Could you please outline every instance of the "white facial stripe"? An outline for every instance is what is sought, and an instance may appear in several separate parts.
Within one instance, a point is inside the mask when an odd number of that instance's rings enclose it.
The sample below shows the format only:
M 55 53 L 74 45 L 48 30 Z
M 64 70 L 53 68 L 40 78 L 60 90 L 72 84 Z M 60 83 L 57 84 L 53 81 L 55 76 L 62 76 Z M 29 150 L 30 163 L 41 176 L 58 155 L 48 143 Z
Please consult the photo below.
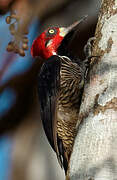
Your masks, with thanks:
M 53 51 L 53 53 L 52 51 L 53 55 L 57 55 L 56 52 Z
M 64 37 L 67 33 L 68 32 L 66 28 L 62 27 L 61 29 L 60 27 L 60 36 Z
M 47 46 L 51 45 L 52 41 L 53 40 L 49 40 L 46 46 L 49 47 Z

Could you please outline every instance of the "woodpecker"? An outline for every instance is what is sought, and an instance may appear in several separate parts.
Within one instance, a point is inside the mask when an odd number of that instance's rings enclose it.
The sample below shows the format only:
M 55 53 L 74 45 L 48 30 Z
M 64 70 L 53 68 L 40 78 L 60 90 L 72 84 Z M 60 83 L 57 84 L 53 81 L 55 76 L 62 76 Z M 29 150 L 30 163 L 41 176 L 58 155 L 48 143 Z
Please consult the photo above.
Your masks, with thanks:
M 78 30 L 79 24 L 81 22 L 85 19 L 84 18 L 76 22 L 68 27 L 51 27 L 47 29 L 36 38 L 33 42 L 31 49 L 31 53 L 33 57 L 39 56 L 45 60 L 40 72 L 38 76 L 38 92 L 40 107 L 40 114 L 45 132 L 49 142 L 56 154 L 61 167 L 63 167 L 67 174 L 68 164 L 73 146 L 74 140 L 76 133 L 76 124 L 81 123 L 78 120 L 78 116 L 81 99 L 84 85 L 85 78 L 87 71 L 88 63 L 91 56 L 91 38 L 87 43 L 84 48 L 85 56 L 86 54 L 86 59 L 83 61 L 73 55 L 68 49 L 69 44 Z

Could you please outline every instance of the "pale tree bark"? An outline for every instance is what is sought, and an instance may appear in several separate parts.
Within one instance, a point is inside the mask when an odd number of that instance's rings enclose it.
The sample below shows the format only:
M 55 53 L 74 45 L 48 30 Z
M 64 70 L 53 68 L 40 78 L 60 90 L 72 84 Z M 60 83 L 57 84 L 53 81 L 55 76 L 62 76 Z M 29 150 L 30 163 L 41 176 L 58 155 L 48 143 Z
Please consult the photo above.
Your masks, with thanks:
M 88 81 L 85 85 L 83 98 L 80 110 L 79 118 L 81 122 L 80 126 L 79 126 L 70 162 L 70 170 L 69 174 L 70 176 L 70 180 L 113 180 L 117 179 L 117 0 L 102 0 L 100 12 L 95 36 L 96 36 L 96 40 L 94 43 L 93 54 L 101 57 L 95 60 L 93 65 L 90 70 Z

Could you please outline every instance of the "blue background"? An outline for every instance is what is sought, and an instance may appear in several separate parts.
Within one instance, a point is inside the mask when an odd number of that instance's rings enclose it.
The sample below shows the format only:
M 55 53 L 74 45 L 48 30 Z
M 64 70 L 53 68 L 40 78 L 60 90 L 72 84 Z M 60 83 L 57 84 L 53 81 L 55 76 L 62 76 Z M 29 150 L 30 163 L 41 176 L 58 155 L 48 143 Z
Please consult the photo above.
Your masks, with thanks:
M 9 67 L 2 77 L 0 77 L 0 86 L 3 85 L 9 81 L 13 76 L 18 75 L 20 76 L 23 73 L 29 70 L 32 66 L 34 62 L 34 61 L 31 57 L 30 52 L 30 48 L 33 40 L 37 35 L 36 31 L 38 28 L 39 24 L 37 20 L 34 20 L 30 26 L 28 38 L 29 40 L 29 49 L 26 53 L 26 55 L 25 57 L 21 57 L 18 55 L 16 55 L 15 60 L 11 63 Z M 11 163 L 12 159 L 11 158 L 11 154 L 13 146 L 13 142 L 12 138 L 6 135 L 0 137 L 0 180 L 9 180 L 9 176 L 11 169 Z M 7 58 L 12 53 L 6 52 L 6 48 L 8 44 L 8 43 L 11 39 L 11 36 L 9 32 L 9 26 L 5 21 L 6 16 L 8 16 L 8 14 L 4 16 L 0 16 L 0 71 L 1 71 Z M 0 118 L 6 113 L 7 113 L 17 100 L 17 96 L 16 95 L 15 90 L 11 89 L 10 87 L 6 87 L 0 94 Z

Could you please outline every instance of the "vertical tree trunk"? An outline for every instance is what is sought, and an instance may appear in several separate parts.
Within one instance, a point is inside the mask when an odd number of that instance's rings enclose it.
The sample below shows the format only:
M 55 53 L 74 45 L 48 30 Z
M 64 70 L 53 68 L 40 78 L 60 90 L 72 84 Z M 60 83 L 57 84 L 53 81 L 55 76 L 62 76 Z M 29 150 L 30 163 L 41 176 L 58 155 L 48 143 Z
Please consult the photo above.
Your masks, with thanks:
M 70 173 L 69 171 L 70 180 L 113 180 L 117 179 L 117 0 L 102 0 L 99 18 L 96 30 L 96 39 L 93 50 L 93 54 L 101 57 L 95 60 L 94 64 L 91 68 L 87 84 L 85 85 L 83 98 L 80 110 L 79 118 L 81 122 L 80 126 L 79 126 L 70 162 Z

